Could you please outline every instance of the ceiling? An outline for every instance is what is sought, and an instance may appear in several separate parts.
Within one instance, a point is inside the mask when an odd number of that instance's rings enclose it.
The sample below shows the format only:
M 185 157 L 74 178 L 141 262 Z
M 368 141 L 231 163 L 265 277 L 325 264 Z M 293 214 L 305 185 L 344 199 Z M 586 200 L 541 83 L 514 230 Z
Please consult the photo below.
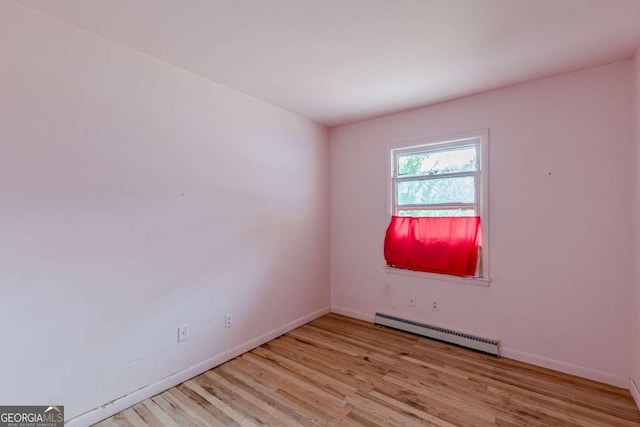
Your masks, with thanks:
M 631 57 L 640 44 L 640 0 L 38 0 L 16 0 L 21 3 L 170 63 L 328 126 L 337 125 L 484 91 Z

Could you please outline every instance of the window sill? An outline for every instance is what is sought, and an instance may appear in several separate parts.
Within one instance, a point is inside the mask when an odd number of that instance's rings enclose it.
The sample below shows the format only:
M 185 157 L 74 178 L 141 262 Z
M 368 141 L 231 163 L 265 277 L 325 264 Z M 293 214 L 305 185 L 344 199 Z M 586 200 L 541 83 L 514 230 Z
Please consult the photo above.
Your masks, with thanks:
M 392 267 L 384 265 L 383 268 L 386 274 L 395 274 L 419 278 L 445 281 L 465 284 L 486 287 L 490 286 L 491 279 L 489 278 L 463 277 L 443 274 L 424 272 L 415 271 Z

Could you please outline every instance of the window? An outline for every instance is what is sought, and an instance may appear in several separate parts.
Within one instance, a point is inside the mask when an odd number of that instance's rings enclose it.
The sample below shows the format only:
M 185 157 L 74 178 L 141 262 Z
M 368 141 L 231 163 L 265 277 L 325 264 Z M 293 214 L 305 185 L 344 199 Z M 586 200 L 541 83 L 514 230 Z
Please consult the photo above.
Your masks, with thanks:
M 480 217 L 482 241 L 477 258 L 477 264 L 474 277 L 488 277 L 488 224 L 487 153 L 488 131 L 484 130 L 393 147 L 390 150 L 391 215 L 401 217 Z

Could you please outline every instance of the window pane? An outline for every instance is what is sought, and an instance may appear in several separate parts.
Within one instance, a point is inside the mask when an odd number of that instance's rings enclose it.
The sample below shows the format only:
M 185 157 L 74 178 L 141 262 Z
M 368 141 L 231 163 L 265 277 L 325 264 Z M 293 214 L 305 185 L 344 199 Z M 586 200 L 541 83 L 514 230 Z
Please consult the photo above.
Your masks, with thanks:
M 471 208 L 466 208 L 462 209 L 453 209 L 431 210 L 399 210 L 398 216 L 427 217 L 461 217 L 476 216 L 475 209 Z
M 419 181 L 406 181 L 397 183 L 397 197 L 398 205 L 427 204 L 458 203 L 475 203 L 475 186 L 474 182 L 475 178 L 471 177 L 463 177 L 434 179 Z
M 402 177 L 411 176 L 435 175 L 445 173 L 465 172 L 477 170 L 476 162 L 477 158 L 476 146 L 466 146 L 440 151 L 431 151 L 423 153 L 400 155 L 398 157 L 398 176 Z

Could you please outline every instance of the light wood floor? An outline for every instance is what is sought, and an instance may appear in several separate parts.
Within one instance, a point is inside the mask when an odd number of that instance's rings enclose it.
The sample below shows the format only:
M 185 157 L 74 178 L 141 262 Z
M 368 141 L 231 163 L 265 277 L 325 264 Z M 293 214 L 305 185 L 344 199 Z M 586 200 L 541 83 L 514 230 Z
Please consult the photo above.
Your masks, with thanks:
M 309 425 L 426 426 L 640 426 L 640 414 L 628 391 L 504 358 L 495 358 L 394 331 L 337 315 L 331 314 L 314 321 L 176 387 L 143 402 L 98 424 L 102 427 L 125 426 L 253 426 L 262 424 L 284 426 Z

